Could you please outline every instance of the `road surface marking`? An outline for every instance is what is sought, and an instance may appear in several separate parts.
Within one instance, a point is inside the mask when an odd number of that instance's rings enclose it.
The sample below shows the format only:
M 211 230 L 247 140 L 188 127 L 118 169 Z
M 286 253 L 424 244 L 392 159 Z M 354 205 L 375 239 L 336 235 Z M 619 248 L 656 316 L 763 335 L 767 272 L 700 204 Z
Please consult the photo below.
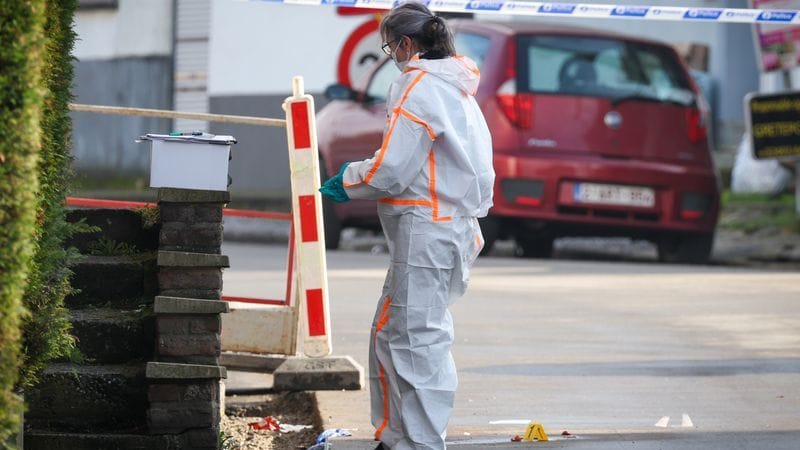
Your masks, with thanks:
M 668 426 L 670 418 L 668 417 L 670 416 L 663 416 L 655 425 L 656 427 L 660 427 L 665 428 Z
M 532 420 L 518 420 L 514 419 L 516 420 L 498 420 L 490 421 L 489 424 L 494 425 L 525 425 L 529 424 Z
M 684 427 L 694 427 L 693 423 L 689 415 L 685 413 L 682 416 L 682 421 L 681 426 Z

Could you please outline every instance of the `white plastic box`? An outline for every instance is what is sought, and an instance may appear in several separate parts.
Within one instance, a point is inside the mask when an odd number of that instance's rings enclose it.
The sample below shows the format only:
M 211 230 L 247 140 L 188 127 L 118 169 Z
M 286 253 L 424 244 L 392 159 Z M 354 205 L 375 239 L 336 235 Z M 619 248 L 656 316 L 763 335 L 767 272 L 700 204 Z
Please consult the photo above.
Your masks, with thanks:
M 175 188 L 218 191 L 228 191 L 228 174 L 230 155 L 230 144 L 236 142 L 231 136 L 217 136 L 203 140 L 196 136 L 178 137 L 164 137 L 164 135 L 146 135 L 141 140 L 149 140 L 151 144 L 150 186 L 158 188 Z

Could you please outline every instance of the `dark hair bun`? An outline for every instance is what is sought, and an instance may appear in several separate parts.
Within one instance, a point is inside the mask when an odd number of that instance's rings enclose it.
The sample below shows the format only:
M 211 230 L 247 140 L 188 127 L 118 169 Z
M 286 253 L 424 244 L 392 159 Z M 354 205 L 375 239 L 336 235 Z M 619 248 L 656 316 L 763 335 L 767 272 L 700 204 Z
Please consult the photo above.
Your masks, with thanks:
M 447 34 L 446 26 L 441 17 L 437 16 L 431 16 L 430 20 L 426 24 L 423 30 L 424 39 L 432 43 L 436 43 L 440 40 L 442 36 Z
M 435 15 L 423 4 L 411 1 L 397 6 L 382 20 L 380 28 L 381 34 L 384 39 L 393 38 L 400 36 L 408 36 L 413 39 L 421 53 L 432 52 L 446 56 L 450 56 L 455 53 L 452 34 L 443 18 Z

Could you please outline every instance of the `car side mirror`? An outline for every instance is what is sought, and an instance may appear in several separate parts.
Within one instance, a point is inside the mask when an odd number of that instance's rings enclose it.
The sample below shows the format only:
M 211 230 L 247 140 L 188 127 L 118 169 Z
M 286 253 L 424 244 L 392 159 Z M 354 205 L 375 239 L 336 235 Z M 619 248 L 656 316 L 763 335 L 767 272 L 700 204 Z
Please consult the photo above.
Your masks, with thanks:
M 356 100 L 358 96 L 357 95 L 356 91 L 347 86 L 340 84 L 334 84 L 329 86 L 325 89 L 324 96 L 330 100 Z

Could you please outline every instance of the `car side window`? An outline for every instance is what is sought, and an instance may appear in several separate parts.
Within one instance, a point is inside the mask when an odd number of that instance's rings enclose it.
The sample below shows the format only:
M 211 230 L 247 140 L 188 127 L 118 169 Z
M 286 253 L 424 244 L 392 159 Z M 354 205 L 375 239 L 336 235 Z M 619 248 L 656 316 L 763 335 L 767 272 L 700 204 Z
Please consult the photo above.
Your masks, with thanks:
M 401 74 L 391 59 L 387 59 L 375 73 L 370 81 L 366 91 L 367 96 L 374 101 L 385 101 L 391 84 Z
M 473 60 L 476 64 L 478 69 L 482 69 L 483 64 L 489 50 L 491 42 L 488 37 L 472 33 L 462 32 L 457 32 L 454 37 L 454 45 L 457 53 L 465 56 Z

